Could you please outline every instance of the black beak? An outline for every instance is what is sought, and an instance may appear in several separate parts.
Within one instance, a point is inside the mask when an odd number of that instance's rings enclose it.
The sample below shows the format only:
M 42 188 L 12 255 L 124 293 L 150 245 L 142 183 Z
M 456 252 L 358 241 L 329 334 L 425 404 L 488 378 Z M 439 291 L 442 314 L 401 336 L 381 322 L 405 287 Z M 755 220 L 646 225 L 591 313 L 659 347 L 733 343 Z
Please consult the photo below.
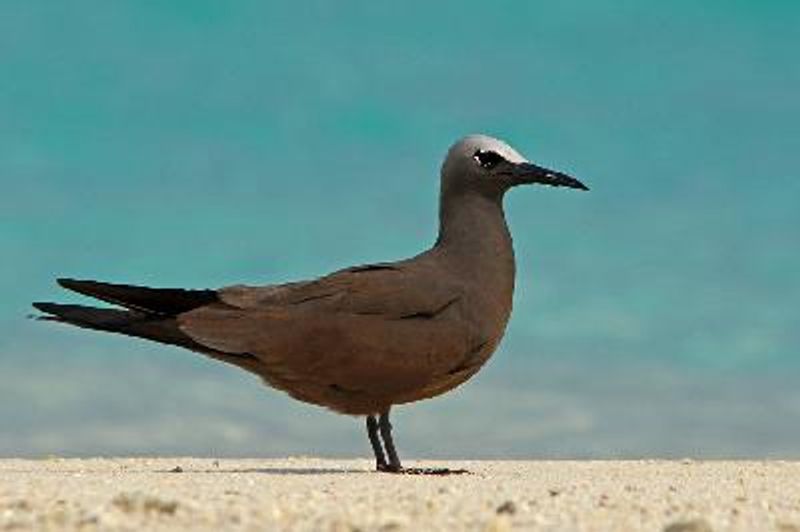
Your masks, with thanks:
M 528 162 L 514 164 L 510 174 L 515 185 L 520 184 L 542 184 L 557 187 L 568 187 L 587 191 L 590 189 L 577 179 L 566 174 L 544 168 Z

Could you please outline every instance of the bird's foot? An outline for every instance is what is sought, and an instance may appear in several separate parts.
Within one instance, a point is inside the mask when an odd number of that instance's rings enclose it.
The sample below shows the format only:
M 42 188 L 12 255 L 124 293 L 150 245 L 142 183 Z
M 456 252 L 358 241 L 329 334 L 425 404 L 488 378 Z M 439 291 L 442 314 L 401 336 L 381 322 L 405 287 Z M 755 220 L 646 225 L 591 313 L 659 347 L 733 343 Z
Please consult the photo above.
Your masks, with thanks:
M 376 466 L 376 471 L 380 472 L 391 473 L 402 473 L 405 469 L 399 465 L 393 465 L 379 462 Z
M 380 472 L 409 475 L 419 475 L 442 476 L 454 475 L 469 474 L 469 470 L 463 469 L 435 468 L 407 468 L 400 466 L 394 466 L 387 464 L 379 464 L 376 471 Z
M 463 469 L 435 468 L 405 468 L 400 472 L 410 475 L 419 475 L 442 476 L 455 475 L 470 474 L 469 470 Z

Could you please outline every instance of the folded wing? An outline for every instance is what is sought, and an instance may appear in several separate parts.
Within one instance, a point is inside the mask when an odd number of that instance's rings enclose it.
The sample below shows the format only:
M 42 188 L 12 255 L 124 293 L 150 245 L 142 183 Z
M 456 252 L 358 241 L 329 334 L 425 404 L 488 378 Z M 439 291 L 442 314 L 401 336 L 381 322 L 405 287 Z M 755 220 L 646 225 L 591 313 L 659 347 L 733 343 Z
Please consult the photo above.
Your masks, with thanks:
M 326 387 L 353 394 L 397 396 L 421 389 L 460 365 L 475 341 L 463 320 L 459 319 L 461 287 L 439 281 L 422 266 L 408 268 L 400 264 L 374 265 L 344 270 L 314 281 L 267 287 L 230 287 L 219 291 L 220 302 L 192 310 L 177 317 L 181 330 L 198 343 L 227 353 L 248 353 L 258 358 L 264 366 L 266 380 L 280 388 L 289 390 L 299 387 Z

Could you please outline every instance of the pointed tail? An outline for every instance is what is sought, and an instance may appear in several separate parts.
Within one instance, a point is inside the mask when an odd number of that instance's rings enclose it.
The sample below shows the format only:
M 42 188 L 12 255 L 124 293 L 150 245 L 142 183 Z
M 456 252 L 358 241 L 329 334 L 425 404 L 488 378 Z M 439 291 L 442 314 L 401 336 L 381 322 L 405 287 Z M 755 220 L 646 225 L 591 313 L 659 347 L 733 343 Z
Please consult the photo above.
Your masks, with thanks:
M 88 329 L 117 333 L 146 339 L 196 350 L 207 350 L 180 331 L 174 318 L 148 314 L 136 311 L 100 308 L 78 305 L 43 302 L 37 302 L 32 305 L 45 314 L 36 319 L 64 323 Z

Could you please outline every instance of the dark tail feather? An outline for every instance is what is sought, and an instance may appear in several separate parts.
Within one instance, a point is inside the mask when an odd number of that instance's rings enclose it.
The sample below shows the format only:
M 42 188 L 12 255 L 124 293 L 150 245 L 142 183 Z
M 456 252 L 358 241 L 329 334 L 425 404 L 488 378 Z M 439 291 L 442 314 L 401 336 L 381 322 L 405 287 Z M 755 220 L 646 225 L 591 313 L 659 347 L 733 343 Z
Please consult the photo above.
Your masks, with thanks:
M 155 316 L 135 311 L 99 308 L 77 305 L 60 304 L 45 302 L 36 302 L 32 306 L 46 314 L 37 319 L 65 323 L 84 328 L 117 333 L 146 339 L 200 351 L 208 351 L 208 349 L 196 343 L 179 329 L 175 320 L 168 317 Z
M 186 348 L 206 355 L 213 358 L 259 374 L 260 363 L 255 357 L 245 354 L 229 354 L 214 350 L 197 343 L 179 329 L 176 319 L 172 317 L 166 317 L 129 310 L 106 309 L 77 305 L 60 304 L 45 302 L 37 302 L 32 305 L 45 314 L 37 319 L 64 323 L 84 328 L 122 334 Z
M 165 316 L 173 316 L 218 301 L 216 292 L 212 290 L 195 290 L 150 288 L 121 284 L 106 283 L 88 280 L 58 279 L 58 283 L 63 287 L 73 291 L 136 311 Z
M 134 314 L 129 311 L 113 309 L 103 309 L 79 305 L 61 304 L 46 302 L 33 302 L 33 307 L 47 315 L 36 317 L 41 320 L 66 322 L 74 325 L 105 330 L 112 330 L 117 327 L 130 323 Z M 136 312 L 135 316 L 142 316 Z

